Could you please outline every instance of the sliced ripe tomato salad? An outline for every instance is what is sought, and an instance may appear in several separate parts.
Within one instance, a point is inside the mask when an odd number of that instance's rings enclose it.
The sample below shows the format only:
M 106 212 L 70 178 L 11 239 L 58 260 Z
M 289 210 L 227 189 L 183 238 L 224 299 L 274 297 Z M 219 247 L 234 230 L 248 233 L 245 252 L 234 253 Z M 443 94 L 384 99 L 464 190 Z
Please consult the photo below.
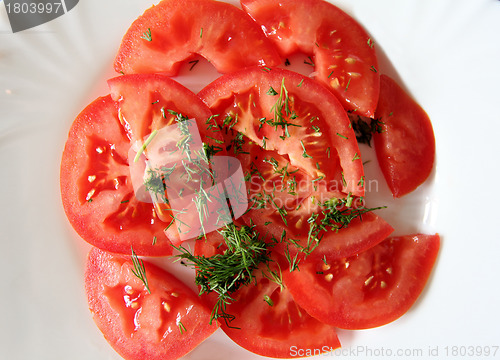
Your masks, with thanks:
M 222 320 L 220 322 L 222 329 L 231 339 L 244 348 L 259 355 L 277 358 L 292 358 L 291 349 L 297 348 L 303 353 L 299 357 L 309 354 L 317 355 L 328 352 L 341 346 L 334 327 L 321 322 L 307 314 L 294 300 L 287 288 L 272 279 L 273 273 L 278 274 L 280 270 L 278 262 L 273 262 L 269 264 L 263 264 L 255 270 L 255 276 L 251 283 L 241 287 L 231 295 L 235 302 L 226 307 L 225 311 L 235 319 L 229 322 Z M 223 236 L 217 233 L 210 233 L 206 239 L 201 239 L 196 242 L 195 255 L 208 257 L 223 253 L 227 248 Z M 212 293 L 201 297 L 212 308 L 217 300 L 217 296 Z M 281 258 L 282 263 L 287 262 Z
M 108 341 L 118 353 L 128 360 L 156 359 L 160 360 L 177 359 L 188 353 L 218 328 L 217 324 L 209 324 L 210 312 L 191 289 L 172 275 L 154 265 L 135 258 L 136 263 L 129 257 L 118 256 L 93 248 L 89 253 L 85 275 L 85 284 L 90 308 L 95 322 Z M 141 266 L 147 279 L 147 285 L 137 277 L 136 273 L 141 271 Z
M 432 125 L 426 112 L 389 76 L 381 75 L 381 91 L 380 98 L 376 113 L 376 117 L 381 121 L 381 131 L 374 134 L 374 144 L 378 160 L 387 183 L 394 197 L 400 197 L 413 191 L 427 179 L 431 173 L 434 166 L 435 152 L 435 140 Z
M 365 174 L 359 144 L 374 138 L 376 157 L 395 199 L 412 192 L 428 178 L 434 166 L 435 142 L 431 122 L 423 109 L 391 78 L 379 73 L 374 43 L 362 26 L 336 6 L 321 0 L 240 0 L 244 11 L 228 3 L 211 0 L 163 0 L 143 13 L 126 32 L 113 65 L 123 75 L 108 80 L 110 95 L 96 99 L 79 114 L 71 126 L 62 156 L 60 175 L 62 203 L 71 226 L 93 247 L 88 256 L 84 280 L 89 306 L 97 325 L 113 348 L 126 359 L 178 359 L 189 352 L 220 327 L 231 340 L 255 354 L 281 359 L 324 354 L 341 346 L 335 328 L 366 329 L 384 325 L 399 318 L 415 303 L 430 277 L 440 247 L 440 235 L 390 236 L 398 224 L 390 224 L 376 212 L 385 206 L 365 207 Z M 172 79 L 181 64 L 201 54 L 223 74 L 196 94 Z M 143 260 L 142 256 L 172 256 L 194 269 L 198 295 L 171 273 Z M 316 68 L 311 78 L 279 67 L 286 57 L 298 51 L 310 56 Z M 220 199 L 208 194 L 213 190 L 219 193 Z
M 300 271 L 287 272 L 283 273 L 283 280 L 297 302 L 311 315 L 339 328 L 352 329 L 363 329 L 377 327 L 395 320 L 404 314 L 414 303 L 422 291 L 432 270 L 440 245 L 439 235 L 429 235 L 417 234 L 389 238 L 370 249 L 347 258 L 334 260 L 328 258 L 307 260 L 301 264 Z
M 359 149 L 345 112 L 333 96 L 316 83 L 308 78 L 286 70 L 253 68 L 221 77 L 202 90 L 199 95 L 219 117 L 229 154 L 240 159 L 247 179 L 247 187 L 252 208 L 244 217 L 248 221 L 258 225 L 262 232 L 268 232 L 278 239 L 285 235 L 305 248 L 308 241 L 316 241 L 318 234 L 311 235 L 312 224 L 317 214 L 323 220 L 327 212 L 321 204 L 335 197 L 345 197 L 347 193 L 362 195 L 364 177 Z M 313 254 L 321 258 L 327 254 L 339 257 L 349 256 L 383 241 L 394 229 L 381 218 L 371 213 L 366 213 L 363 220 L 358 218 L 348 227 L 337 232 L 331 231 L 321 232 L 322 240 Z M 293 256 L 297 254 L 298 248 L 282 241 L 276 248 Z M 280 112 L 279 117 L 272 111 L 277 108 Z M 314 101 L 321 98 L 321 102 Z
M 115 70 L 126 74 L 135 73 L 148 73 L 161 72 L 171 76 L 176 75 L 182 62 L 189 59 L 195 54 L 201 55 L 214 65 L 219 72 L 226 73 L 250 66 L 262 65 L 275 66 L 280 63 L 280 58 L 275 48 L 262 32 L 259 26 L 244 12 L 231 4 L 209 0 L 165 0 L 149 9 L 133 23 L 125 35 L 115 60 Z
M 378 64 L 373 41 L 360 24 L 340 9 L 332 4 L 322 0 L 241 0 L 242 7 L 261 25 L 267 35 L 276 45 L 284 58 L 296 52 L 301 52 L 312 56 L 315 67 L 315 78 L 329 88 L 337 97 L 347 110 L 354 111 L 358 114 L 369 117 L 374 117 L 379 93 L 379 81 Z

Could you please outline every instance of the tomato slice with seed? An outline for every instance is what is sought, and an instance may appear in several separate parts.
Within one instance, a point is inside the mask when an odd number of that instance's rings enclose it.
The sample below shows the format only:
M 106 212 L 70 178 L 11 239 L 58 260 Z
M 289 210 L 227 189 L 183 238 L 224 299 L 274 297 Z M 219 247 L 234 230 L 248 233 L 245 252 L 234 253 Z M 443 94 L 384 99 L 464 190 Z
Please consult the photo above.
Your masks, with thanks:
M 309 315 L 295 302 L 288 289 L 271 280 L 269 275 L 265 276 L 272 271 L 279 272 L 278 263 L 284 259 L 275 258 L 276 262 L 271 262 L 268 269 L 265 263 L 253 272 L 255 278 L 249 285 L 243 286 L 230 295 L 235 301 L 226 307 L 226 312 L 234 317 L 233 321 L 227 322 L 220 320 L 221 328 L 231 339 L 244 348 L 259 355 L 277 358 L 301 357 L 311 355 L 316 355 L 332 351 L 341 346 L 334 327 L 320 322 Z M 208 257 L 223 252 L 226 248 L 221 235 L 216 232 L 210 234 L 204 239 L 197 240 L 195 250 L 196 255 Z M 201 296 L 209 307 L 213 307 L 217 299 L 216 295 L 211 293 Z
M 392 78 L 382 74 L 381 79 L 381 91 L 380 98 L 376 113 L 376 117 L 381 121 L 381 132 L 374 133 L 374 144 L 378 160 L 387 183 L 394 197 L 401 197 L 413 191 L 419 186 L 424 183 L 431 173 L 434 165 L 435 153 L 435 140 L 432 125 L 427 114 Z
M 289 242 L 281 242 L 276 245 L 276 251 L 293 259 L 299 265 L 305 258 L 309 261 L 320 261 L 326 258 L 333 260 L 348 257 L 366 250 L 376 245 L 388 237 L 394 230 L 392 226 L 379 216 L 372 212 L 367 212 L 354 219 L 345 227 L 339 229 L 321 233 L 319 242 L 316 247 L 314 238 L 309 238 L 310 224 L 305 224 L 311 215 L 298 213 L 295 214 L 298 220 L 291 219 L 291 223 L 296 229 L 290 236 L 298 246 L 294 246 Z M 278 226 L 275 221 L 272 226 L 271 224 L 263 228 L 273 227 L 273 233 L 281 231 L 281 233 L 290 231 L 284 226 Z M 301 249 L 309 247 L 314 250 L 307 254 Z M 321 209 L 317 209 L 317 213 L 321 214 Z M 293 268 L 293 260 L 291 265 Z
M 211 108 L 221 128 L 228 154 L 240 160 L 244 170 L 251 209 L 242 217 L 246 223 L 257 225 L 261 233 L 270 233 L 269 239 L 280 240 L 283 234 L 289 239 L 303 246 L 308 240 L 310 228 L 309 218 L 322 210 L 321 203 L 332 198 L 345 198 L 347 190 L 362 195 L 363 170 L 356 139 L 345 112 L 335 98 L 316 82 L 301 75 L 280 69 L 265 71 L 261 69 L 250 69 L 243 72 L 223 76 L 208 86 L 199 94 Z M 373 214 L 366 214 L 363 221 L 355 220 L 350 227 L 337 232 L 326 231 L 317 252 L 321 258 L 325 255 L 340 257 L 348 256 L 372 246 L 386 238 L 394 230 L 384 220 Z M 299 251 L 295 245 L 288 249 L 292 257 Z M 282 118 L 272 112 L 281 104 Z M 287 249 L 283 243 L 276 247 L 284 254 Z
M 362 182 L 363 168 L 358 145 L 348 117 L 340 104 L 325 88 L 305 76 L 282 69 L 273 69 L 251 68 L 220 77 L 201 91 L 199 95 L 208 105 L 214 114 L 219 114 L 219 119 L 234 118 L 231 128 L 267 150 L 272 150 L 289 159 L 290 164 L 303 170 L 312 179 L 324 180 L 329 186 L 333 181 L 345 193 L 361 196 L 365 193 Z M 340 185 L 338 183 L 341 173 L 344 179 Z
M 178 0 L 176 1 L 163 1 L 147 10 L 132 24 L 125 35 L 115 60 L 115 70 L 124 74 L 161 72 L 171 76 L 176 75 L 182 62 L 191 58 L 195 53 L 205 57 L 221 73 L 231 72 L 249 66 L 277 66 L 281 61 L 273 44 L 265 36 L 258 25 L 242 10 L 228 3 L 209 0 Z
M 217 329 L 217 324 L 209 325 L 210 312 L 200 301 L 199 297 L 183 283 L 167 272 L 147 262 L 143 262 L 148 288 L 134 273 L 136 269 L 131 258 L 114 255 L 94 248 L 89 252 L 85 276 L 85 284 L 90 308 L 95 322 L 113 348 L 127 360 L 154 359 L 177 359 L 187 354 Z
M 404 314 L 415 302 L 424 288 L 430 275 L 438 253 L 440 241 L 439 235 L 416 234 L 389 238 L 372 248 L 351 257 L 337 260 L 321 259 L 308 259 L 300 265 L 300 271 L 283 272 L 283 280 L 297 302 L 311 315 L 323 322 L 345 329 L 361 329 L 377 327 L 395 320 Z
M 175 227 L 170 225 L 174 216 L 165 202 L 153 201 L 151 195 L 147 198 L 141 197 L 134 184 L 144 182 L 145 161 L 143 154 L 137 163 L 134 158 L 129 158 L 131 147 L 152 133 L 176 122 L 176 116 L 166 110 L 182 114 L 189 119 L 195 119 L 200 138 L 208 146 L 220 146 L 217 133 L 209 131 L 206 124 L 212 113 L 195 94 L 166 76 L 156 75 L 125 75 L 109 81 L 115 101 L 109 96 L 98 99 L 81 112 L 71 127 L 62 158 L 60 178 L 63 203 L 69 221 L 84 240 L 102 249 L 117 253 L 129 254 L 132 246 L 137 254 L 151 256 L 164 256 L 172 253 L 171 241 L 179 242 Z M 185 184 L 185 179 L 177 179 L 176 185 Z M 166 228 L 171 230 L 168 238 L 165 232 Z M 158 193 L 166 191 L 162 186 Z M 219 150 L 224 153 L 222 146 Z
M 140 254 L 161 255 L 171 254 L 172 250 L 170 242 L 163 233 L 165 225 L 158 218 L 152 204 L 138 201 L 132 188 L 128 163 L 129 140 L 119 120 L 117 103 L 112 100 L 110 95 L 96 100 L 83 110 L 72 124 L 62 158 L 60 175 L 61 193 L 64 209 L 71 224 L 82 238 L 97 247 L 120 253 L 130 253 L 131 246 Z
M 313 182 L 302 169 L 293 166 L 283 157 L 274 151 L 264 151 L 258 145 L 245 143 L 241 148 L 242 153 L 235 154 L 244 163 L 246 159 L 247 188 L 251 210 L 244 214 L 242 218 L 248 224 L 254 224 L 258 226 L 260 232 L 270 234 L 268 241 L 277 241 L 274 248 L 282 254 L 293 258 L 297 257 L 297 261 L 305 257 L 305 252 L 298 250 L 311 244 L 314 249 L 308 256 L 314 258 L 321 259 L 326 256 L 331 259 L 337 259 L 353 255 L 374 246 L 389 236 L 394 231 L 393 227 L 382 218 L 373 212 L 367 212 L 353 219 L 348 225 L 337 230 L 321 231 L 319 243 L 316 247 L 314 236 L 310 236 L 311 226 L 310 220 L 318 214 L 318 221 L 324 218 L 323 214 L 324 208 L 317 202 L 343 196 L 339 189 L 326 187 L 324 182 Z M 359 199 L 353 201 L 353 211 L 363 210 L 364 202 Z M 282 242 L 282 234 L 292 240 L 293 244 L 289 242 Z
M 209 188 L 209 175 L 202 175 L 203 172 L 194 165 L 195 158 L 199 161 L 201 152 L 207 155 L 207 148 L 216 149 L 219 156 L 224 154 L 223 141 L 218 129 L 212 128 L 207 124 L 211 116 L 211 112 L 196 95 L 164 75 L 156 74 L 135 74 L 121 76 L 108 81 L 112 96 L 118 103 L 120 120 L 126 129 L 132 145 L 137 142 L 142 143 L 157 131 L 161 131 L 161 135 L 153 139 L 145 149 L 146 157 L 139 162 L 157 163 L 163 165 L 159 168 L 168 168 L 168 183 L 160 190 L 162 198 L 152 196 L 156 213 L 165 224 L 166 233 L 171 242 L 178 245 L 181 241 L 198 236 L 199 215 L 194 203 L 189 201 L 190 195 L 200 190 L 200 181 L 204 181 Z M 185 119 L 194 121 L 186 127 L 183 135 L 177 114 L 181 114 Z M 179 150 L 178 145 L 182 138 L 187 139 L 188 147 Z M 210 163 L 203 161 L 208 170 Z M 141 168 L 134 172 L 145 173 Z M 135 159 L 130 165 L 137 166 Z M 179 199 L 174 204 L 172 198 Z M 190 172 L 188 181 L 188 167 Z
M 337 97 L 346 109 L 364 116 L 373 117 L 377 103 L 379 92 L 379 76 L 377 68 L 378 64 L 374 47 L 371 38 L 357 21 L 337 7 L 330 3 L 322 0 L 307 0 L 303 1 L 285 0 L 241 0 L 242 7 L 261 25 L 267 35 L 277 46 L 284 57 L 299 51 L 312 56 L 314 61 L 316 78 L 330 89 Z
M 118 104 L 120 120 L 131 141 L 144 139 L 154 131 L 176 123 L 176 116 L 172 112 L 179 113 L 190 119 L 195 119 L 202 139 L 211 144 L 216 144 L 213 139 L 208 139 L 209 136 L 221 139 L 217 132 L 208 129 L 206 122 L 212 115 L 210 111 L 200 100 L 198 96 L 187 89 L 182 85 L 164 75 L 156 74 L 136 74 L 121 76 L 108 80 L 111 96 Z

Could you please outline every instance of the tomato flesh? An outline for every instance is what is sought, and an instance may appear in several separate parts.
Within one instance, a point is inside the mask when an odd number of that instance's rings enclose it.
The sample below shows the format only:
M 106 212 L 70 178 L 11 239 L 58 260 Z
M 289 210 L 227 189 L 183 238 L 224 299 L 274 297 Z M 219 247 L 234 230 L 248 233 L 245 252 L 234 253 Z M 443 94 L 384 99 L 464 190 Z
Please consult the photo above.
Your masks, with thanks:
M 418 234 L 388 238 L 372 248 L 351 257 L 336 260 L 322 259 L 307 260 L 300 265 L 300 270 L 283 273 L 283 279 L 295 299 L 309 314 L 322 321 L 340 328 L 351 329 L 361 329 L 377 327 L 395 320 L 404 314 L 414 303 L 424 288 L 431 272 L 439 250 L 439 235 L 429 235 Z
M 382 131 L 374 134 L 374 144 L 378 160 L 383 174 L 392 193 L 396 198 L 401 197 L 413 191 L 419 186 L 424 183 L 431 173 L 434 165 L 435 153 L 435 140 L 432 125 L 426 112 L 392 79 L 385 75 L 381 75 L 381 95 L 375 116 L 382 122 L 381 127 Z
M 182 62 L 189 59 L 195 54 L 199 54 L 212 63 L 219 72 L 228 73 L 249 66 L 277 66 L 280 62 L 280 58 L 272 43 L 266 38 L 257 24 L 242 10 L 228 3 L 209 0 L 164 0 L 144 12 L 131 26 L 125 35 L 115 60 L 115 70 L 126 74 L 162 72 L 170 76 L 176 75 Z
M 143 262 L 150 293 L 142 281 L 133 273 L 134 265 L 130 258 L 114 255 L 94 248 L 89 252 L 85 276 L 85 284 L 90 308 L 95 322 L 107 340 L 119 354 L 128 360 L 151 359 L 178 359 L 189 352 L 217 329 L 217 324 L 209 325 L 210 312 L 200 301 L 199 297 L 171 274 L 151 264 Z
M 337 97 L 346 109 L 368 117 L 374 116 L 379 94 L 379 79 L 377 58 L 371 38 L 358 22 L 337 7 L 330 3 L 322 0 L 241 0 L 242 7 L 262 26 L 266 34 L 278 47 L 282 56 L 286 57 L 296 52 L 302 52 L 313 57 L 316 73 L 315 78 L 329 88 Z

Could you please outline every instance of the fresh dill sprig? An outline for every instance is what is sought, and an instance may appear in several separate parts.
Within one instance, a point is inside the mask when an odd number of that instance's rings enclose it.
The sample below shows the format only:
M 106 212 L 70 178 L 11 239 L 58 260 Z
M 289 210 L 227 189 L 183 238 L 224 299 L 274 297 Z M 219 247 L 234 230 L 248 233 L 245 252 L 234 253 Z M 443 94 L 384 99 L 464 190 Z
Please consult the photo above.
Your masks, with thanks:
M 300 140 L 300 144 L 301 144 L 303 150 L 302 157 L 307 158 L 312 158 L 312 156 L 311 156 L 308 154 L 307 154 L 304 144 L 302 140 Z
M 325 233 L 333 231 L 336 232 L 349 226 L 352 221 L 358 218 L 361 219 L 365 213 L 385 208 L 385 206 L 382 207 L 368 208 L 364 206 L 354 206 L 355 199 L 350 194 L 345 198 L 334 198 L 327 200 L 321 204 L 322 208 L 320 212 L 312 214 L 308 219 L 309 227 L 307 242 L 305 246 L 299 246 L 300 249 L 307 257 L 318 245 Z
M 133 264 L 134 268 L 131 270 L 134 275 L 142 281 L 144 285 L 148 292 L 149 293 L 151 293 L 147 279 L 145 266 L 143 261 L 139 259 L 135 252 L 134 251 L 132 246 L 131 248 L 131 257 Z
M 143 33 L 143 37 L 142 35 L 141 38 L 149 42 L 153 41 L 152 40 L 152 37 L 151 30 L 149 27 L 146 32 Z
M 314 62 L 311 57 L 312 56 L 308 56 L 308 57 L 305 61 L 304 59 L 304 64 L 312 66 L 315 66 Z
M 292 257 L 290 251 L 290 245 L 294 246 L 299 247 L 298 243 L 294 240 L 286 239 L 283 235 L 281 241 L 285 243 L 286 243 L 285 248 L 285 257 L 287 260 L 289 264 L 289 271 L 291 272 L 299 269 L 299 264 L 301 259 L 299 257 L 299 252 L 295 252 L 297 253 Z M 284 230 L 284 234 L 286 235 L 286 233 Z
M 271 260 L 269 256 L 269 246 L 254 228 L 256 226 L 240 226 L 230 223 L 219 231 L 223 238 L 227 249 L 222 253 L 209 257 L 193 255 L 190 251 L 182 246 L 174 247 L 181 253 L 175 256 L 184 261 L 187 266 L 191 266 L 197 270 L 195 281 L 200 288 L 200 294 L 214 292 L 219 296 L 211 314 L 210 322 L 222 318 L 227 324 L 234 319 L 234 315 L 228 314 L 225 307 L 234 301 L 231 294 L 242 286 L 247 285 L 254 279 L 253 272 L 263 263 L 269 263 Z
M 229 113 L 223 121 L 223 125 L 227 127 L 228 130 L 232 129 L 238 122 L 238 114 L 236 114 L 234 118 Z
M 204 142 L 203 144 L 203 148 L 207 158 L 210 159 L 216 154 L 221 151 L 223 151 L 223 148 L 220 146 L 214 145 L 210 145 Z
M 247 141 L 245 140 L 246 138 L 243 133 L 239 132 L 238 132 L 230 142 L 231 147 L 233 148 L 233 152 L 235 155 L 240 154 L 249 154 L 249 152 L 244 150 L 243 147 L 246 143 Z
M 348 90 L 351 80 L 351 79 L 350 77 L 346 85 L 345 90 L 346 92 Z
M 187 331 L 185 327 L 181 321 L 178 321 L 178 325 L 180 333 L 182 334 Z
M 284 254 L 289 264 L 289 271 L 294 271 L 299 269 L 299 263 L 313 252 L 319 245 L 323 237 L 329 232 L 336 232 L 349 226 L 354 219 L 362 219 L 363 214 L 376 210 L 386 208 L 384 207 L 368 208 L 361 206 L 355 205 L 355 198 L 350 194 L 345 198 L 332 198 L 320 204 L 322 208 L 321 210 L 312 214 L 307 220 L 309 226 L 309 230 L 307 238 L 305 242 L 289 238 L 284 229 L 280 241 L 284 246 Z M 292 254 L 292 247 L 295 249 L 293 256 Z
M 267 120 L 264 118 L 259 120 L 262 126 L 264 122 L 271 126 L 275 127 L 276 131 L 280 125 L 285 132 L 285 137 L 291 137 L 288 127 L 291 126 L 298 127 L 302 126 L 288 121 L 288 119 L 294 119 L 298 116 L 290 111 L 290 99 L 288 91 L 285 86 L 285 78 L 283 78 L 282 81 L 279 94 L 278 98 L 274 105 L 272 106 L 271 111 L 274 115 L 272 120 Z M 266 94 L 273 96 L 278 95 L 278 92 L 271 87 Z
M 168 202 L 167 201 L 165 194 L 166 189 L 165 174 L 163 171 L 159 171 L 152 169 L 147 169 L 147 177 L 144 182 L 145 189 L 151 193 L 155 194 L 157 200 L 160 199 L 164 202 Z
M 273 96 L 278 95 L 278 92 L 271 86 L 267 92 L 266 94 L 269 95 Z

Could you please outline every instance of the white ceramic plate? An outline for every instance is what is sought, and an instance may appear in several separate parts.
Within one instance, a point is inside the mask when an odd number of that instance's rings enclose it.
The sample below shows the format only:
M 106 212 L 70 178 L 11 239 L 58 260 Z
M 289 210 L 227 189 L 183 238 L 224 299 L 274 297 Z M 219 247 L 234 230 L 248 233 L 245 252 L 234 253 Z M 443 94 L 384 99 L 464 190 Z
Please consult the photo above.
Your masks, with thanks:
M 401 201 L 389 203 L 397 210 L 385 212 L 401 233 L 413 231 L 438 232 L 442 235 L 442 248 L 434 271 L 425 291 L 414 307 L 401 319 L 380 328 L 362 331 L 338 331 L 343 347 L 333 355 L 342 358 L 362 359 L 405 357 L 418 359 L 486 357 L 500 357 L 500 321 L 498 277 L 500 273 L 500 236 L 496 227 L 498 198 L 496 184 L 499 175 L 497 142 L 500 131 L 500 20 L 500 1 L 489 0 L 334 0 L 336 4 L 358 19 L 372 35 L 385 61 L 383 66 L 401 81 L 432 118 L 437 142 L 437 163 L 432 178 L 415 193 Z M 59 195 L 59 162 L 71 122 L 83 107 L 98 96 L 106 94 L 106 79 L 113 77 L 112 62 L 122 36 L 133 20 L 152 4 L 148 1 L 126 0 L 85 0 L 63 17 L 35 28 L 14 34 L 10 30 L 4 6 L 0 4 L 0 191 L 1 280 L 0 285 L 0 359 L 119 359 L 94 325 L 87 307 L 83 286 L 84 257 L 88 248 L 74 233 L 65 218 Z M 236 346 L 220 330 L 185 358 L 195 360 L 241 359 L 248 360 L 261 358 Z M 196 90 L 202 86 L 200 78 L 180 77 L 181 82 Z

